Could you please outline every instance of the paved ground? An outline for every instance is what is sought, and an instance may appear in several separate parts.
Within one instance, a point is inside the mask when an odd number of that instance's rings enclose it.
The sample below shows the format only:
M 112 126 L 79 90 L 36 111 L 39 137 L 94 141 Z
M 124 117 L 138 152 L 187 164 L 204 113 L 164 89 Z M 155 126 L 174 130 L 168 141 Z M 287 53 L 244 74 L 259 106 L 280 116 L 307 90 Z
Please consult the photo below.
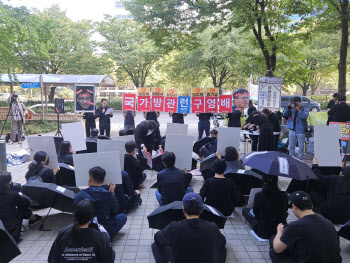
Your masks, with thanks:
M 156 172 L 151 171 L 147 171 L 147 179 L 143 184 L 141 189 L 143 204 L 129 213 L 127 223 L 114 240 L 113 247 L 116 252 L 116 262 L 155 262 L 151 253 L 151 244 L 156 231 L 148 227 L 147 215 L 151 213 L 158 205 L 155 196 L 155 189 L 150 189 L 150 184 L 156 177 Z M 244 219 L 241 215 L 241 209 L 238 207 L 234 213 L 235 218 L 227 221 L 223 233 L 226 237 L 227 241 L 227 262 L 251 262 L 255 263 L 264 262 L 270 262 L 268 252 L 268 242 L 260 242 L 254 236 L 250 234 L 250 227 L 246 224 Z M 22 254 L 16 258 L 13 262 L 46 262 L 52 244 L 59 230 L 63 227 L 73 222 L 72 215 L 53 211 L 46 222 L 45 226 L 52 231 L 44 232 L 38 230 L 38 225 L 29 229 L 27 221 L 23 222 L 27 230 L 22 235 L 23 241 L 19 244 Z M 23 165 L 14 167 L 7 169 L 12 173 L 14 182 L 25 183 L 24 176 L 27 170 L 28 163 Z M 343 261 L 350 263 L 350 242 L 341 238 L 341 245 Z M 185 122 L 189 124 L 189 134 L 197 136 L 197 118 L 191 115 L 186 118 Z M 113 119 L 113 129 L 112 136 L 116 135 L 117 131 L 123 126 L 117 123 L 122 120 L 121 113 L 117 113 Z M 194 177 L 191 184 L 195 192 L 199 192 L 203 182 L 202 177 Z M 160 116 L 161 132 L 164 133 L 166 125 L 164 124 L 171 119 L 165 113 Z M 27 148 L 25 143 L 21 148 L 17 144 L 8 147 L 8 151 L 14 151 Z M 287 179 L 281 178 L 280 183 L 282 190 L 287 187 L 289 182 Z M 36 211 L 39 215 L 46 215 L 47 209 Z M 291 210 L 288 222 L 296 220 Z M 140 114 L 137 115 L 136 124 L 142 119 Z

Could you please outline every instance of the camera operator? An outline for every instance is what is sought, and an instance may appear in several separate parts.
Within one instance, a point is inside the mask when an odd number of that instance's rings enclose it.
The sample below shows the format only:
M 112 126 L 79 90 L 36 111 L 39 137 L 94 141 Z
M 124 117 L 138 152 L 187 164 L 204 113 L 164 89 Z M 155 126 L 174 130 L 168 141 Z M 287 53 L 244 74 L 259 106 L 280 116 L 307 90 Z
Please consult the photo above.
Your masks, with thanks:
M 301 105 L 301 98 L 297 96 L 293 98 L 293 100 L 289 103 L 287 108 L 284 109 L 283 116 L 284 118 L 288 118 L 287 124 L 286 128 L 290 129 L 289 134 L 289 154 L 294 157 L 295 152 L 296 142 L 298 141 L 299 150 L 298 151 L 298 159 L 302 160 L 304 153 L 304 144 L 306 136 L 307 124 L 307 120 L 309 115 L 308 110 Z
M 14 141 L 16 141 L 16 132 L 18 132 L 18 143 L 22 145 L 22 141 L 23 126 L 25 122 L 25 117 L 27 113 L 27 109 L 26 108 L 23 104 L 18 102 L 18 95 L 14 93 L 13 95 L 8 98 L 8 106 L 10 107 L 10 111 L 9 118 L 11 122 L 11 127 L 10 140 L 11 140 L 9 144 L 13 144 Z

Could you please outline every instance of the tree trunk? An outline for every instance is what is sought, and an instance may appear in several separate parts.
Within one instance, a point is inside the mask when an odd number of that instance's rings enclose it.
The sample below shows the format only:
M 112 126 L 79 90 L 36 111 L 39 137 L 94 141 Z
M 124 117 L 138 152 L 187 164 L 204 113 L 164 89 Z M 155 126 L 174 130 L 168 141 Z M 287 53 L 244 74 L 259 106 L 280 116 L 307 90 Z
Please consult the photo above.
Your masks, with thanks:
M 315 83 L 312 83 L 311 86 L 311 95 L 315 95 L 315 93 L 317 89 L 317 87 Z
M 58 87 L 51 87 L 49 97 L 49 103 L 53 103 L 54 101 L 55 89 Z
M 338 93 L 344 95 L 346 94 L 346 89 L 347 85 L 346 81 L 347 67 L 347 58 L 349 39 L 349 34 L 348 30 L 349 30 L 348 8 L 348 1 L 344 0 L 342 4 L 341 5 L 341 21 L 342 35 L 341 39 L 340 58 L 338 68 L 339 72 L 338 89 Z

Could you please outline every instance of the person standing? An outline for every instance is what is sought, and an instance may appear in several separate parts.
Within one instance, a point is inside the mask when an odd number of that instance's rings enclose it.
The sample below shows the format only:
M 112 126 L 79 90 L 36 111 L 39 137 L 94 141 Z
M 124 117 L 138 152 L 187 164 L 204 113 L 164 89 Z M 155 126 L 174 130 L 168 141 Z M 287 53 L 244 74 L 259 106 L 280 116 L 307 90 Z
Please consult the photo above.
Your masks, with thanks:
M 196 116 L 199 117 L 198 128 L 198 140 L 200 140 L 203 136 L 203 135 L 204 130 L 207 137 L 209 136 L 210 126 L 210 118 L 214 115 L 211 113 L 197 113 Z
M 18 133 L 18 144 L 22 144 L 22 140 L 23 128 L 25 121 L 25 117 L 27 113 L 27 109 L 23 104 L 18 102 L 18 96 L 17 94 L 13 94 L 13 95 L 9 97 L 7 103 L 10 108 L 11 106 L 9 117 L 10 122 L 11 120 L 11 127 L 10 140 L 9 145 L 14 144 L 12 143 L 16 141 L 16 133 Z
M 160 113 L 159 111 L 155 112 L 156 111 L 153 111 L 149 112 L 144 112 L 144 118 L 147 120 L 153 120 L 157 123 L 159 124 L 158 119 L 159 115 L 160 117 Z
M 95 120 L 96 118 L 95 113 L 95 109 L 91 112 L 85 112 L 84 110 L 82 111 L 83 117 L 86 121 L 85 122 L 86 138 L 89 138 L 91 134 L 91 130 L 95 128 L 96 128 L 96 124 Z
M 286 128 L 290 129 L 289 134 L 289 155 L 294 156 L 295 152 L 296 143 L 298 142 L 299 151 L 298 152 L 298 158 L 302 161 L 304 154 L 304 144 L 306 136 L 307 125 L 307 121 L 309 114 L 308 109 L 304 108 L 301 104 L 301 98 L 297 96 L 293 98 L 293 99 L 284 110 L 283 117 L 288 118 L 287 124 Z
M 330 110 L 329 109 L 328 114 L 333 122 L 346 122 L 350 121 L 350 107 L 346 102 L 346 96 L 344 95 L 339 95 L 337 104 Z
M 96 113 L 96 117 L 100 118 L 99 119 L 99 123 L 100 135 L 105 135 L 110 138 L 110 131 L 111 127 L 110 118 L 114 117 L 113 116 L 113 112 L 111 112 L 108 114 L 106 114 L 106 112 L 109 108 L 107 105 L 107 99 L 103 98 L 101 101 L 102 105 L 97 109 Z
M 328 112 L 333 109 L 336 104 L 338 100 L 338 95 L 339 97 L 338 93 L 334 93 L 333 95 L 333 99 L 330 100 L 327 106 L 327 112 Z M 330 124 L 328 123 L 332 121 L 332 116 L 330 115 L 329 114 L 327 121 L 327 126 Z
M 257 128 L 257 132 L 259 133 L 259 136 L 258 151 L 273 151 L 274 147 L 273 129 L 272 125 L 270 121 L 265 114 L 263 114 L 259 112 L 257 112 L 257 114 L 253 117 L 254 123 Z
M 277 114 L 272 112 L 270 109 L 266 108 L 264 109 L 263 109 L 262 113 L 264 113 L 268 118 L 271 123 L 273 128 L 273 132 L 280 133 L 281 131 L 280 121 L 279 120 Z M 274 135 L 274 148 L 273 146 L 274 151 L 277 151 L 280 135 L 279 133 L 278 135 Z
M 134 119 L 136 115 L 135 111 L 123 111 L 124 121 L 124 129 L 126 132 L 132 129 L 135 129 L 135 121 Z
M 169 117 L 172 117 L 172 123 L 175 123 L 184 124 L 184 117 L 188 115 L 185 113 L 176 113 L 170 112 L 169 115 Z

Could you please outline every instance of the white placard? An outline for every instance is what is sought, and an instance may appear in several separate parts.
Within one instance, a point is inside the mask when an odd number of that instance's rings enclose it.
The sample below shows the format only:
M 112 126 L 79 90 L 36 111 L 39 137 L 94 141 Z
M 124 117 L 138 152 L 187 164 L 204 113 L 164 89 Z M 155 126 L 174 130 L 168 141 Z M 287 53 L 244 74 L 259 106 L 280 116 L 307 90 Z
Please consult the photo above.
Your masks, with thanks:
M 73 150 L 76 151 L 82 151 L 88 149 L 86 148 L 85 135 L 85 131 L 83 126 L 83 122 L 74 122 L 76 123 L 72 123 L 62 124 L 62 133 L 65 141 L 70 141 Z
M 56 169 L 59 165 L 58 164 L 57 154 L 55 145 L 54 138 L 53 136 L 29 136 L 28 138 L 27 136 L 29 150 L 30 152 L 31 160 L 34 160 L 34 156 L 38 151 L 42 151 L 46 152 L 49 157 L 49 163 L 47 167 L 48 168 L 52 169 Z
M 117 151 L 119 152 L 120 160 L 120 164 L 121 170 L 124 170 L 124 156 L 126 152 L 125 149 L 125 145 L 126 141 L 122 140 L 98 140 L 97 143 L 97 152 L 110 152 Z
M 105 184 L 113 183 L 114 184 L 122 184 L 121 173 L 119 152 L 109 152 L 105 153 L 99 153 L 77 154 L 73 155 L 73 157 L 75 168 L 76 185 L 79 187 L 87 186 L 88 182 L 89 174 L 89 169 L 94 168 L 92 167 L 99 166 L 106 170 Z
M 192 160 L 193 142 L 194 138 L 193 136 L 183 135 L 176 135 L 170 134 L 166 136 L 165 146 L 165 150 L 169 152 L 173 152 L 175 154 L 176 158 L 175 167 L 182 170 L 186 168 L 189 172 L 191 170 L 192 164 Z
M 113 137 L 112 140 L 122 140 L 126 142 L 131 141 L 135 141 L 135 136 L 133 135 L 125 135 L 127 136 L 123 136 Z
M 339 141 L 341 137 L 341 126 L 315 126 L 314 129 L 315 138 L 314 147 L 314 152 L 315 156 L 318 160 L 319 166 L 328 167 L 342 167 L 342 161 L 340 151 L 340 145 Z
M 265 108 L 267 108 L 274 112 L 280 110 L 281 99 L 281 95 L 283 79 L 282 77 L 259 77 L 259 82 L 258 103 L 258 110 L 262 111 Z
M 108 108 L 105 113 L 105 115 L 109 115 L 113 110 L 113 108 Z
M 238 152 L 239 152 L 241 128 L 233 127 L 227 127 L 229 128 L 223 127 L 219 127 L 218 130 L 218 134 L 217 151 L 219 151 L 224 157 L 226 147 L 235 147 L 237 151 Z
M 167 136 L 169 134 L 188 135 L 188 124 L 171 123 L 167 123 L 167 127 L 166 132 Z

